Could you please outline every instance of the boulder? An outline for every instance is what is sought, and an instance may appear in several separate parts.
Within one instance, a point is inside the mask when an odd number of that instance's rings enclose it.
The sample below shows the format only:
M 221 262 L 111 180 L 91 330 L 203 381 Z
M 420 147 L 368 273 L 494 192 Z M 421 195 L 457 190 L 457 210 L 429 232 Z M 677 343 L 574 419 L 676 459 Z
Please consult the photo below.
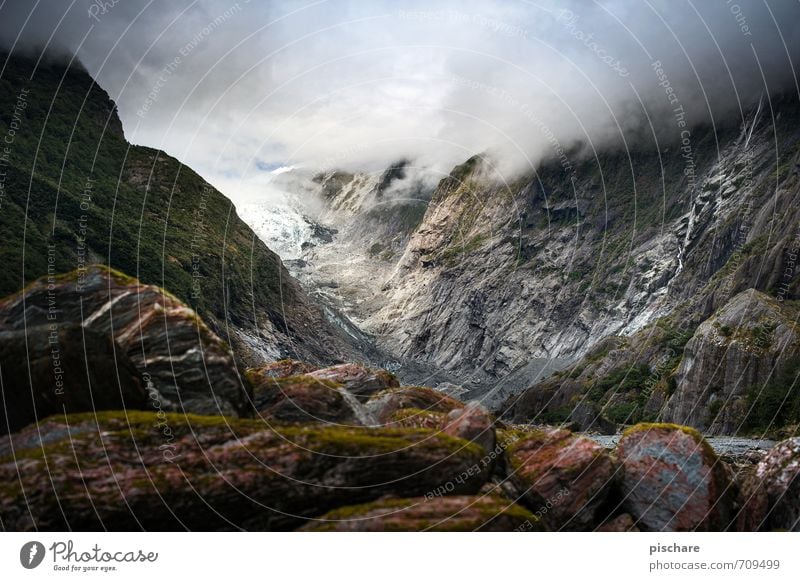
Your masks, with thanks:
M 266 377 L 249 369 L 245 376 L 251 381 L 253 393 L 252 400 L 256 414 L 267 421 L 300 422 L 313 422 L 356 425 L 363 425 L 341 384 L 307 375 L 301 375 L 282 378 Z
M 462 438 L 480 445 L 487 452 L 494 449 L 496 441 L 494 426 L 494 419 L 485 407 L 477 402 L 470 402 L 464 407 L 451 410 L 444 419 L 443 432 L 452 436 Z
M 253 376 L 260 375 L 267 378 L 282 378 L 309 373 L 318 370 L 319 368 L 307 363 L 291 359 L 282 359 L 260 367 L 248 369 L 247 374 Z
M 415 497 L 430 495 L 441 488 L 454 495 L 476 494 L 488 477 L 475 469 L 484 453 L 477 445 L 430 430 L 398 430 L 308 425 L 269 427 L 262 421 L 156 412 L 100 412 L 52 417 L 0 440 L 0 523 L 9 531 L 98 530 L 284 530 L 298 527 L 307 518 L 321 515 L 338 507 L 372 501 L 387 495 Z M 470 478 L 458 477 L 469 472 Z
M 430 498 L 424 497 L 383 499 L 370 503 L 336 509 L 306 524 L 302 529 L 308 531 L 433 531 L 437 532 L 454 531 L 468 532 L 473 531 L 518 531 L 522 532 L 546 530 L 541 521 L 526 509 L 502 497 L 493 495 L 481 496 L 458 495 Z
M 211 331 L 193 310 L 169 293 L 159 287 L 141 284 L 136 279 L 102 266 L 92 266 L 86 270 L 43 278 L 33 282 L 20 292 L 0 301 L 0 328 L 21 331 L 34 326 L 55 325 L 79 325 L 116 341 L 120 352 L 126 354 L 138 371 L 146 390 L 155 395 L 159 409 L 206 414 L 237 414 L 245 410 L 246 394 L 228 346 Z
M 53 414 L 120 409 L 145 409 L 148 399 L 135 367 L 126 354 L 107 336 L 73 323 L 53 327 L 35 326 L 23 331 L 0 332 L 0 369 L 2 392 L 0 399 L 0 435 L 17 430 L 29 424 Z
M 551 530 L 592 530 L 601 517 L 601 509 L 607 497 L 614 474 L 614 465 L 608 452 L 600 445 L 586 438 L 576 436 L 564 429 L 543 429 L 530 431 L 520 439 L 510 444 L 506 451 L 509 464 L 510 477 L 522 495 L 522 502 L 546 523 Z
M 377 394 L 367 402 L 367 407 L 380 425 L 395 427 L 419 427 L 439 430 L 452 436 L 475 442 L 488 452 L 494 449 L 496 441 L 493 416 L 478 402 L 471 402 L 466 405 L 428 388 L 404 387 Z
M 367 402 L 367 406 L 381 425 L 389 424 L 393 415 L 399 410 L 414 409 L 437 413 L 448 413 L 455 409 L 464 408 L 463 403 L 451 397 L 436 390 L 426 387 L 404 386 L 381 391 L 371 396 Z
M 399 428 L 418 428 L 433 429 L 441 432 L 446 420 L 446 415 L 440 412 L 435 412 L 414 408 L 404 408 L 397 411 L 391 415 L 388 421 L 384 424 L 386 427 Z
M 377 392 L 390 388 L 399 387 L 399 382 L 393 374 L 383 369 L 368 368 L 358 364 L 343 364 L 314 371 L 307 375 L 320 379 L 332 381 L 342 384 L 351 394 L 364 401 Z
M 595 530 L 599 532 L 639 532 L 638 526 L 637 528 L 633 518 L 629 513 L 623 513 L 607 521 Z
M 765 530 L 770 531 L 777 530 L 800 531 L 800 436 L 784 441 L 775 446 L 762 460 L 746 481 L 742 491 L 742 502 L 743 506 L 740 517 L 739 529 L 749 531 Z
M 700 434 L 691 428 L 669 424 L 652 424 L 642 423 L 628 429 L 623 435 L 618 445 L 617 454 L 620 467 L 620 485 L 623 509 L 631 514 L 640 528 L 649 531 L 716 531 L 728 529 L 734 515 L 735 491 L 724 464 Z

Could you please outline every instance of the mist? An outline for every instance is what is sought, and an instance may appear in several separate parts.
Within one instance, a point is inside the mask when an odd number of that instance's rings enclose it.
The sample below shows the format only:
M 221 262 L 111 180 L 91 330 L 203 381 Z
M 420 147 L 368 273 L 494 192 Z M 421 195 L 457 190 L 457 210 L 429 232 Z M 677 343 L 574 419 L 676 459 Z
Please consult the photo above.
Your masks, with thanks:
M 532 170 L 545 159 L 558 159 L 569 172 L 576 157 L 609 147 L 655 147 L 679 140 L 699 124 L 737 123 L 757 101 L 783 93 L 800 94 L 796 72 L 800 51 L 799 2 L 726 1 L 488 2 L 316 2 L 180 1 L 167 3 L 129 1 L 5 2 L 0 10 L 0 41 L 6 50 L 74 54 L 117 102 L 127 137 L 135 143 L 161 148 L 193 167 L 233 199 L 254 200 L 266 196 L 275 167 L 293 166 L 315 171 L 345 170 L 379 172 L 402 158 L 438 177 L 473 155 L 487 154 L 502 180 Z

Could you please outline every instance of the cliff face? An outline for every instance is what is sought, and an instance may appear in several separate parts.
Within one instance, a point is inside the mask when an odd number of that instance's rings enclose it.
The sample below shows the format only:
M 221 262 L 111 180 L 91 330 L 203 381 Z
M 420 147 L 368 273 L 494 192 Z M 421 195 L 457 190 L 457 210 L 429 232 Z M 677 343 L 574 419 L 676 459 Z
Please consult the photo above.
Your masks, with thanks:
M 503 376 L 534 357 L 581 357 L 599 338 L 616 333 L 629 334 L 673 310 L 690 297 L 695 297 L 692 311 L 704 318 L 745 287 L 772 288 L 781 276 L 782 252 L 795 234 L 793 230 L 798 107 L 790 103 L 778 103 L 775 137 L 770 119 L 762 112 L 757 119 L 751 111 L 746 122 L 755 128 L 730 126 L 695 131 L 691 167 L 677 146 L 650 153 L 634 150 L 604 153 L 576 165 L 574 174 L 566 174 L 558 164 L 544 165 L 536 174 L 508 184 L 493 184 L 490 163 L 475 158 L 457 169 L 438 186 L 422 223 L 411 238 L 390 287 L 385 309 L 372 323 L 391 346 L 406 355 L 432 360 L 443 366 L 476 365 L 497 377 Z M 720 279 L 730 270 L 737 271 L 722 284 Z M 780 160 L 774 155 L 778 137 Z
M 504 405 L 506 413 L 520 421 L 544 416 L 587 424 L 579 412 L 590 406 L 589 423 L 593 428 L 609 419 L 619 423 L 658 418 L 687 424 L 719 434 L 771 429 L 798 423 L 793 385 L 797 370 L 796 305 L 800 290 L 795 268 L 800 239 L 800 185 L 798 149 L 798 105 L 787 99 L 774 101 L 768 112 L 751 110 L 742 126 L 717 129 L 718 141 L 709 145 L 716 154 L 703 161 L 696 146 L 695 184 L 665 180 L 667 190 L 681 193 L 672 201 L 666 196 L 660 232 L 652 238 L 651 248 L 666 248 L 651 258 L 652 268 L 642 268 L 647 247 L 637 243 L 638 235 L 632 236 L 634 250 L 628 256 L 622 300 L 610 304 L 626 315 L 615 318 L 613 309 L 605 309 L 608 334 L 621 335 L 597 348 L 590 339 L 571 352 L 583 358 L 557 376 L 540 383 Z M 612 288 L 618 278 L 605 276 L 601 280 Z M 599 246 L 594 247 L 597 262 L 603 261 Z M 570 296 L 569 284 L 558 296 Z
M 771 424 L 783 425 L 791 420 L 790 415 L 795 414 L 794 420 L 800 419 L 791 388 L 793 377 L 784 385 L 774 385 L 781 380 L 782 371 L 794 367 L 800 352 L 800 338 L 797 327 L 797 309 L 785 302 L 781 303 L 753 289 L 738 294 L 714 315 L 702 323 L 686 345 L 681 361 L 674 374 L 675 390 L 660 413 L 666 421 L 695 426 L 714 434 L 732 434 L 748 427 L 763 428 Z M 775 398 L 774 387 L 782 391 L 777 401 L 767 401 Z M 768 420 L 763 425 L 758 419 Z
M 286 270 L 277 255 L 270 251 L 239 218 L 231 202 L 193 171 L 162 151 L 126 143 L 114 103 L 80 66 L 44 62 L 34 70 L 34 60 L 2 54 L 0 58 L 6 63 L 0 84 L 0 134 L 12 136 L 0 167 L 3 179 L 0 231 L 3 237 L 0 294 L 10 294 L 37 277 L 86 268 L 91 263 L 101 262 L 170 291 L 196 309 L 216 332 L 230 343 L 242 365 L 255 365 L 285 355 L 321 363 L 360 359 L 361 351 L 348 336 L 330 323 Z

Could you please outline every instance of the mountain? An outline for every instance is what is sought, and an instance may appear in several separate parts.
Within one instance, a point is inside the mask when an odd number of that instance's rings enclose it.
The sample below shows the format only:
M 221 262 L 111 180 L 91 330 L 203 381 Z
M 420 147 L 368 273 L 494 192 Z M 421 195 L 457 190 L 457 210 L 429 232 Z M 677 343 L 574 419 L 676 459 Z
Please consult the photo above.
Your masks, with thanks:
M 800 348 L 793 338 L 800 288 L 795 266 L 800 237 L 800 105 L 791 96 L 777 96 L 716 124 L 692 127 L 686 142 L 634 140 L 626 147 L 610 147 L 590 154 L 578 147 L 506 182 L 499 179 L 490 156 L 474 156 L 427 190 L 417 188 L 413 205 L 397 206 L 382 197 L 387 185 L 397 181 L 407 164 L 396 164 L 375 175 L 333 171 L 317 176 L 320 222 L 337 230 L 328 243 L 306 248 L 298 275 L 307 287 L 333 289 L 348 315 L 397 363 L 400 378 L 404 368 L 427 369 L 459 385 L 461 398 L 478 398 L 517 421 L 573 421 L 585 428 L 657 418 L 686 423 L 718 434 L 757 429 L 747 410 L 760 408 L 762 392 L 791 404 Z M 765 332 L 781 349 L 741 347 L 737 337 Z M 730 337 L 709 339 L 708 327 L 718 320 L 730 333 Z M 798 423 L 799 419 L 788 412 L 760 428 Z M 712 368 L 728 366 L 738 378 L 721 380 Z M 752 313 L 773 313 L 767 326 Z M 698 374 L 694 360 L 709 368 Z
M 330 322 L 290 275 L 279 259 L 239 217 L 231 201 L 188 167 L 162 151 L 127 143 L 114 103 L 79 64 L 44 58 L 42 62 L 3 53 L 0 58 L 4 64 L 0 82 L 0 134 L 7 137 L 0 167 L 2 177 L 0 231 L 5 242 L 0 250 L 4 266 L 0 276 L 0 294 L 12 294 L 37 277 L 87 268 L 90 263 L 102 263 L 171 292 L 194 308 L 232 347 L 241 365 L 252 366 L 287 355 L 317 363 L 361 360 L 369 346 L 354 344 L 353 339 Z

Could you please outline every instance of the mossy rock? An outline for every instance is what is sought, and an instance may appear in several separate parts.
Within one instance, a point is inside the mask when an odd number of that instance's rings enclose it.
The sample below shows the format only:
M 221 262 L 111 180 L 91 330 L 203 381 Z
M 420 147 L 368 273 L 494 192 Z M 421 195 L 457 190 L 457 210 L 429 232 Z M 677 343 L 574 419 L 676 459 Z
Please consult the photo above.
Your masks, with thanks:
M 392 429 L 276 424 L 218 416 L 204 416 L 147 412 L 114 411 L 54 416 L 25 429 L 0 442 L 0 519 L 7 530 L 181 530 L 185 528 L 201 530 L 286 530 L 300 525 L 303 518 L 313 517 L 352 502 L 368 502 L 386 495 L 421 496 L 451 483 L 453 494 L 475 494 L 489 476 L 477 469 L 484 452 L 475 444 L 426 429 Z M 469 479 L 458 479 L 459 474 L 473 472 Z
M 736 491 L 725 466 L 708 443 L 697 430 L 686 426 L 664 423 L 640 423 L 623 432 L 617 448 L 617 455 L 620 466 L 619 483 L 623 509 L 634 517 L 639 528 L 650 531 L 725 531 L 734 524 Z
M 384 424 L 392 422 L 394 416 L 399 410 L 413 409 L 431 413 L 437 413 L 446 414 L 455 409 L 460 409 L 464 407 L 463 403 L 447 395 L 428 387 L 408 386 L 402 386 L 381 391 L 371 396 L 366 404 L 375 416 L 379 423 Z M 401 415 L 403 418 L 407 418 L 409 414 Z
M 309 522 L 303 529 L 309 531 L 392 531 L 396 532 L 423 531 L 443 532 L 460 531 L 511 531 L 526 532 L 547 530 L 542 521 L 525 508 L 497 495 L 475 496 L 463 496 L 448 496 L 382 499 L 374 502 L 337 509 Z

